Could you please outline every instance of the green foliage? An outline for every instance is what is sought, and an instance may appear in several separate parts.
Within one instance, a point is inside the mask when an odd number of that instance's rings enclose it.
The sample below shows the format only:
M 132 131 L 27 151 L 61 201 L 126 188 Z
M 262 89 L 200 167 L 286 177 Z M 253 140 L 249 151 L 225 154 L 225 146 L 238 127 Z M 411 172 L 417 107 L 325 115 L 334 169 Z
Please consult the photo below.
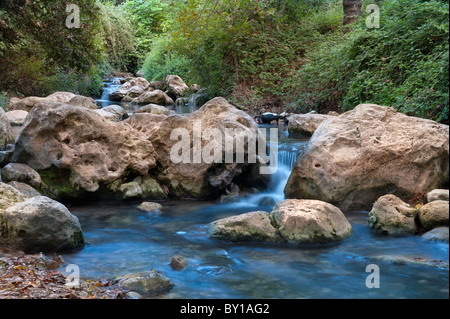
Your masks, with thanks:
M 103 52 L 102 45 L 99 8 L 96 4 L 96 0 L 81 0 L 69 2 L 80 6 L 81 27 L 68 29 L 66 25 L 66 20 L 70 13 L 65 12 L 68 2 L 63 0 L 20 1 L 5 0 L 0 3 L 0 57 L 2 61 L 0 65 L 0 89 L 14 94 L 19 93 L 23 95 L 43 95 L 64 89 L 75 92 L 93 92 L 95 87 L 99 91 L 102 86 L 92 84 L 96 80 L 84 80 L 88 76 L 92 76 L 94 71 L 103 63 Z M 66 85 L 72 81 L 72 85 Z
M 0 17 L 2 50 L 0 54 L 15 45 L 30 44 L 29 41 L 39 44 L 48 64 L 60 64 L 83 71 L 88 70 L 101 60 L 100 41 L 99 33 L 100 17 L 95 0 L 75 0 L 70 2 L 79 6 L 83 13 L 81 17 L 82 28 L 67 28 L 65 22 L 69 14 L 66 11 L 67 0 L 42 0 L 38 1 L 20 0 L 3 0 L 0 4 Z M 32 48 L 23 47 L 22 52 L 29 53 Z
M 137 61 L 135 46 L 134 26 L 130 22 L 130 18 L 127 12 L 120 6 L 115 6 L 109 2 L 102 3 L 99 0 L 97 4 L 100 9 L 101 17 L 101 35 L 103 42 L 103 46 L 106 56 L 106 60 L 113 69 L 127 71 L 131 68 L 136 68 Z
M 167 10 L 169 6 L 166 1 L 156 0 L 126 0 L 121 6 L 127 13 L 133 27 L 134 32 L 134 36 L 136 40 L 136 47 L 137 55 L 140 59 L 139 62 L 142 62 L 141 58 L 145 56 L 151 49 L 153 40 L 163 33 L 163 25 L 166 21 L 167 17 Z
M 190 61 L 186 57 L 176 53 L 170 53 L 170 44 L 167 37 L 161 37 L 153 41 L 150 52 L 147 56 L 143 66 L 143 69 L 145 73 L 145 77 L 150 81 L 165 80 L 166 76 L 170 74 L 175 74 L 180 76 L 185 79 L 189 78 Z
M 316 50 L 309 55 L 311 62 L 305 65 L 297 74 L 302 85 L 297 91 L 297 106 L 303 110 L 312 109 L 323 110 L 333 108 L 351 109 L 361 103 L 374 103 L 394 107 L 403 113 L 448 122 L 448 107 L 449 85 L 448 79 L 449 55 L 448 35 L 449 29 L 449 5 L 445 3 L 432 1 L 399 0 L 378 2 L 382 12 L 381 29 L 367 29 L 364 19 L 344 39 L 337 37 L 331 37 Z
M 8 97 L 7 97 L 5 92 L 0 92 L 0 108 L 3 108 L 6 112 L 7 105 L 8 107 L 9 99 Z
M 184 1 L 176 0 L 171 4 L 165 25 L 167 30 L 165 38 L 166 44 L 162 51 L 159 43 L 155 43 L 147 57 L 144 68 L 147 73 L 158 74 L 158 78 L 163 78 L 167 69 L 173 66 L 180 70 L 190 70 L 188 80 L 210 88 L 215 94 L 226 95 L 239 102 L 250 103 L 259 99 L 273 99 L 281 101 L 295 83 L 291 81 L 293 73 L 303 62 L 303 57 L 306 50 L 326 33 L 340 29 L 342 14 L 342 3 L 333 1 L 310 0 L 296 1 L 230 0 L 207 1 L 193 0 Z M 325 14 L 317 15 L 325 9 Z M 187 63 L 184 67 L 179 63 Z

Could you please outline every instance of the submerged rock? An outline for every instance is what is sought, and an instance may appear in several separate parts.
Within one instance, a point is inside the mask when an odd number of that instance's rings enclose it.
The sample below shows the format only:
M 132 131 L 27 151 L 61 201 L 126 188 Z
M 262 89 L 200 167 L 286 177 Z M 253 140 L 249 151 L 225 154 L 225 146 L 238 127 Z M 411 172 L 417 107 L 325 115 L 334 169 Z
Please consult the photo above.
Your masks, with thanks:
M 449 227 L 437 227 L 439 228 L 435 228 L 432 230 L 427 232 L 421 236 L 424 239 L 431 241 L 445 242 L 449 242 Z
M 417 213 L 415 209 L 394 195 L 390 194 L 381 197 L 375 202 L 369 214 L 369 227 L 373 230 L 385 234 L 403 235 L 408 234 L 415 234 L 417 231 L 417 226 L 415 220 Z
M 163 207 L 161 204 L 152 202 L 144 202 L 138 206 L 138 210 L 148 213 L 152 213 L 156 214 L 161 213 Z
M 336 205 L 342 209 L 369 209 L 375 200 L 388 192 L 403 198 L 411 198 L 418 192 L 427 192 L 447 184 L 449 179 L 449 126 L 432 121 L 413 117 L 396 112 L 393 108 L 370 104 L 362 104 L 338 117 L 330 116 L 317 128 L 304 151 L 300 155 L 285 188 L 286 198 L 305 198 L 322 200 Z
M 153 296 L 166 293 L 172 289 L 175 285 L 166 277 L 154 271 L 149 272 L 145 272 L 133 274 L 129 274 L 122 277 L 118 278 L 119 287 L 123 289 L 134 291 L 143 296 Z
M 170 266 L 175 270 L 181 270 L 188 266 L 187 260 L 183 257 L 178 255 L 171 257 Z
M 408 256 L 396 255 L 384 255 L 382 256 L 374 256 L 370 258 L 376 261 L 381 261 L 401 265 L 411 265 L 415 266 L 428 267 L 445 269 L 449 269 L 449 263 L 442 260 L 437 260 L 419 257 Z
M 48 251 L 49 252 L 80 248 L 84 246 L 84 238 L 78 218 L 71 214 L 65 206 L 46 197 L 39 196 L 28 199 L 13 206 L 8 208 L 2 213 L 0 213 L 0 226 L 1 232 L 0 241 L 6 244 L 28 252 Z

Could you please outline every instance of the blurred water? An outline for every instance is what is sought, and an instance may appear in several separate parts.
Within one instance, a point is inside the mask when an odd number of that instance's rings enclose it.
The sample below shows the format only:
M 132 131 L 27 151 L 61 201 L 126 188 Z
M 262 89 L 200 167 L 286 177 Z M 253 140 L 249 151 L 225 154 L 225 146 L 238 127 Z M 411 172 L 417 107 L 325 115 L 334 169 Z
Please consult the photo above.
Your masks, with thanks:
M 366 257 L 380 255 L 401 254 L 448 261 L 448 244 L 425 241 L 416 236 L 398 238 L 378 235 L 370 231 L 367 225 L 367 212 L 350 212 L 346 214 L 354 229 L 354 235 L 340 244 L 313 246 L 302 246 L 238 243 L 228 243 L 207 239 L 207 224 L 217 219 L 253 210 L 254 206 L 237 208 L 210 202 L 182 201 L 164 202 L 164 214 L 157 216 L 139 212 L 136 208 L 139 203 L 119 205 L 115 203 L 101 203 L 71 207 L 71 211 L 79 217 L 88 244 L 84 249 L 74 253 L 63 255 L 67 262 L 79 265 L 82 276 L 94 278 L 112 278 L 118 275 L 155 269 L 169 277 L 176 285 L 173 290 L 161 298 L 281 298 L 285 299 L 302 298 L 449 298 L 449 281 L 448 270 L 420 267 L 408 265 L 396 265 L 385 262 L 374 262 Z M 366 289 L 365 280 L 368 275 L 365 271 L 367 264 L 379 264 L 381 276 L 381 289 Z M 188 261 L 188 267 L 181 271 L 172 270 L 168 263 L 173 255 L 183 255 Z

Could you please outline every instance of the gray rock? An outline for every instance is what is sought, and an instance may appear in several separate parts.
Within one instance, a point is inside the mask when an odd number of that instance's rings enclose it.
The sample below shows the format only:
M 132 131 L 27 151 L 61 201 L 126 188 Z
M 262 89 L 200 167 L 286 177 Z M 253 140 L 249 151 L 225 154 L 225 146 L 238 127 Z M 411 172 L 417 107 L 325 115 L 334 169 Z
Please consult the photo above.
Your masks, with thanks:
M 100 109 L 95 110 L 93 111 L 105 118 L 113 122 L 118 122 L 129 117 L 126 111 L 121 107 L 117 105 L 111 105 Z
M 437 227 L 445 226 L 449 226 L 449 201 L 436 200 L 423 206 L 419 209 L 418 216 L 421 224 L 425 230 L 431 230 Z
M 41 192 L 40 194 L 37 190 L 30 186 L 30 185 L 15 181 L 11 181 L 13 182 L 9 182 L 8 185 L 12 186 L 23 194 L 29 197 L 34 197 L 41 196 Z
M 164 92 L 160 90 L 156 90 L 152 91 L 148 91 L 144 93 L 138 97 L 134 99 L 133 98 L 133 102 L 141 104 L 154 104 L 166 106 L 174 105 L 174 101 Z
M 427 194 L 427 200 L 428 202 L 432 202 L 438 200 L 442 200 L 449 201 L 449 190 L 447 189 L 435 189 L 433 190 Z
M 81 248 L 84 244 L 84 238 L 78 218 L 70 213 L 68 209 L 63 205 L 46 197 L 39 196 L 28 199 L 13 206 L 6 209 L 0 216 L 1 233 L 0 240 L 9 245 L 13 246 L 26 252 L 33 252 L 46 251 L 50 252 Z
M 188 266 L 187 260 L 184 257 L 177 255 L 175 256 L 173 256 L 171 260 L 170 265 L 174 270 L 181 270 Z
M 161 204 L 152 202 L 143 202 L 138 206 L 138 210 L 148 213 L 153 213 L 157 214 L 162 212 L 163 207 Z
M 336 207 L 328 203 L 316 200 L 284 200 L 275 205 L 271 214 L 272 223 L 277 229 L 279 233 L 287 242 L 297 244 L 322 244 L 341 241 L 351 237 L 353 230 L 351 225 L 343 213 Z
M 189 88 L 179 76 L 175 75 L 168 75 L 165 80 L 167 84 L 169 93 L 178 97 L 183 96 L 189 89 Z
M 14 110 L 12 111 L 6 112 L 6 115 L 8 119 L 10 122 L 11 126 L 21 126 L 23 125 L 28 114 L 28 112 L 20 110 Z
M 8 208 L 15 205 L 28 199 L 29 197 L 22 193 L 20 191 L 13 187 L 4 183 L 0 182 L 0 215 Z
M 152 296 L 162 294 L 167 292 L 171 290 L 175 285 L 166 277 L 154 271 L 149 272 L 145 272 L 133 274 L 129 274 L 122 277 L 118 279 L 119 287 L 125 289 L 133 291 L 143 296 Z
M 401 265 L 410 265 L 414 266 L 427 267 L 445 269 L 449 268 L 448 262 L 443 261 L 413 256 L 391 255 L 384 255 L 380 256 L 375 256 L 371 257 L 372 260 L 386 262 Z
M 35 188 L 39 188 L 41 185 L 41 178 L 39 174 L 35 170 L 25 164 L 11 163 L 4 167 L 1 171 L 1 177 L 3 182 L 7 183 L 13 181 L 15 181 L 27 184 Z
M 218 239 L 235 242 L 244 241 L 279 242 L 282 242 L 283 240 L 278 233 L 276 228 L 272 226 L 268 213 L 262 211 L 258 211 L 225 218 L 215 221 L 209 225 L 208 234 L 210 238 Z
M 167 115 L 169 114 L 169 110 L 165 107 L 160 105 L 154 104 L 149 104 L 139 108 L 135 113 L 147 113 L 156 114 Z
M 164 90 L 166 85 L 167 84 L 163 81 L 154 81 L 150 83 L 150 87 L 151 87 L 155 90 Z
M 415 222 L 415 218 L 417 214 L 416 210 L 396 196 L 391 194 L 380 197 L 376 202 L 375 202 L 372 209 L 369 214 L 369 227 L 373 230 L 385 234 L 403 235 L 408 234 L 415 234 L 417 231 L 417 227 Z
M 449 227 L 439 227 L 427 232 L 421 236 L 422 238 L 430 241 L 449 242 Z
M 119 191 L 122 195 L 122 198 L 125 199 L 138 198 L 142 197 L 143 193 L 141 188 L 139 184 L 137 182 L 133 181 L 133 182 L 123 184 L 119 187 Z
M 288 129 L 289 135 L 294 137 L 296 136 L 300 137 L 307 136 L 311 136 L 323 121 L 329 118 L 332 115 L 316 114 L 309 113 L 307 114 L 299 114 L 293 115 L 288 118 L 289 122 Z

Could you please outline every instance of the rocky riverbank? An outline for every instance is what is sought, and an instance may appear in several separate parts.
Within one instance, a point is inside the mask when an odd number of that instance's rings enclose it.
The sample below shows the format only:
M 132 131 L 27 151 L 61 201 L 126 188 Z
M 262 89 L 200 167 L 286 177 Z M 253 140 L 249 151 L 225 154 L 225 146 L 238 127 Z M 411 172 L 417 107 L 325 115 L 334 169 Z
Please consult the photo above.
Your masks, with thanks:
M 79 220 L 62 204 L 69 200 L 109 199 L 145 202 L 135 210 L 161 217 L 164 204 L 146 202 L 157 200 L 218 200 L 227 203 L 243 200 L 238 194 L 254 194 L 267 188 L 272 178 L 259 172 L 266 164 L 248 160 L 250 139 L 257 140 L 258 125 L 254 118 L 220 97 L 214 98 L 192 113 L 180 115 L 167 108 L 191 91 L 179 77 L 167 77 L 166 83 L 149 83 L 143 78 L 127 78 L 111 96 L 122 102 L 141 103 L 141 107 L 131 115 L 118 104 L 99 109 L 92 99 L 65 92 L 57 92 L 45 98 L 31 97 L 14 101 L 13 111 L 0 113 L 1 180 L 0 187 L 0 244 L 29 253 L 63 251 L 84 249 L 85 239 Z M 265 114 L 258 118 L 263 122 L 287 120 L 289 135 L 311 136 L 305 148 L 298 157 L 284 190 L 287 199 L 274 204 L 272 210 L 247 212 L 209 222 L 207 235 L 214 241 L 283 244 L 299 246 L 337 243 L 352 240 L 353 227 L 346 215 L 351 210 L 368 210 L 367 227 L 377 234 L 396 236 L 422 236 L 424 240 L 448 242 L 449 212 L 448 208 L 449 152 L 449 126 L 397 113 L 393 108 L 370 104 L 363 104 L 343 114 Z M 149 271 L 125 275 L 117 285 L 140 295 L 151 295 L 165 293 L 173 288 L 173 282 L 156 272 Z M 238 132 L 233 145 L 240 139 L 244 140 L 244 155 L 233 147 L 232 157 L 242 156 L 247 159 L 241 163 L 222 163 L 227 151 L 206 137 L 197 146 L 193 140 L 200 122 L 201 132 L 214 131 L 224 137 L 227 130 Z M 188 161 L 174 162 L 172 150 L 179 145 L 180 137 L 190 139 L 180 150 L 187 154 Z M 214 160 L 197 162 L 193 160 L 204 148 L 218 150 Z M 30 257 L 17 262 L 28 262 L 34 270 L 41 261 Z M 11 271 L 17 260 L 10 259 L 6 271 Z M 65 290 L 54 297 L 71 297 Z M 185 132 L 173 138 L 174 130 Z M 55 274 L 55 284 L 63 280 Z

